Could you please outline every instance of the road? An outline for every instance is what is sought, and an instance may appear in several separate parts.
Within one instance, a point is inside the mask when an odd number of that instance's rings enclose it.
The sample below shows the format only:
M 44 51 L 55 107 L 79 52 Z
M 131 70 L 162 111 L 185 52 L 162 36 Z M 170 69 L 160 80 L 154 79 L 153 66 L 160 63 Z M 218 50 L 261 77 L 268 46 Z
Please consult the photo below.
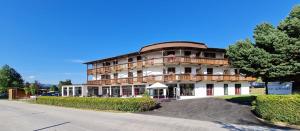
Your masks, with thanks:
M 179 130 L 189 131 L 210 130 L 214 131 L 221 130 L 270 130 L 265 127 L 251 126 L 231 124 L 219 122 L 212 122 L 196 120 L 159 116 L 148 115 L 131 113 L 108 112 L 85 110 L 68 108 L 33 104 L 18 101 L 14 101 L 0 100 L 0 130 L 7 131 L 40 131 L 44 130 L 57 131 L 101 131 L 161 131 L 174 131 Z

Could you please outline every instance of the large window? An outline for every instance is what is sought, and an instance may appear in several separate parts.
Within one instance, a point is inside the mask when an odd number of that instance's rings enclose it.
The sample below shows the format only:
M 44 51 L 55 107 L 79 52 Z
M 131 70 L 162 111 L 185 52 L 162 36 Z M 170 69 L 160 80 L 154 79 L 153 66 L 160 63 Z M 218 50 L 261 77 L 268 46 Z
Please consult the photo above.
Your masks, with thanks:
M 189 56 L 187 57 L 191 56 L 191 51 L 184 51 L 184 56 Z
M 81 96 L 82 94 L 82 87 L 75 87 L 75 96 Z
M 66 96 L 67 96 L 67 87 L 64 87 L 63 90 L 63 95 Z
M 216 53 L 206 52 L 204 53 L 204 57 L 211 58 L 216 58 Z
M 132 86 L 122 86 L 122 92 L 123 96 L 131 96 L 132 94 Z
M 228 84 L 224 84 L 224 95 L 228 95 Z
M 137 95 L 143 95 L 145 92 L 145 85 L 135 85 L 134 88 L 134 94 Z
M 88 87 L 88 96 L 98 96 L 99 95 L 98 92 L 98 87 Z
M 186 67 L 185 70 L 185 74 L 189 74 L 192 73 L 191 67 Z
M 112 92 L 112 96 L 115 97 L 119 97 L 120 95 L 120 87 L 118 86 L 112 86 L 111 88 Z
M 109 93 L 110 91 L 109 87 L 102 87 L 102 94 L 105 96 L 109 96 L 111 94 Z
M 180 84 L 180 95 L 183 96 L 194 96 L 195 94 L 195 89 L 194 84 Z
M 69 96 L 73 96 L 73 87 L 69 87 Z
M 168 70 L 168 74 L 175 74 L 176 70 L 175 72 L 175 67 L 169 67 Z
M 207 74 L 212 75 L 213 73 L 213 68 L 207 68 Z

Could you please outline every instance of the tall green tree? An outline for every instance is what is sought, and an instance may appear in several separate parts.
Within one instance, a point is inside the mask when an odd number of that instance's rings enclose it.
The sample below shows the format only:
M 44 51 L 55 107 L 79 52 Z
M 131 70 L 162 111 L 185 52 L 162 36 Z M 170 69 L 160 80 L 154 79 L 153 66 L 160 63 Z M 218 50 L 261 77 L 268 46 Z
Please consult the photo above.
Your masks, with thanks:
M 23 87 L 23 82 L 24 82 L 21 75 L 14 69 L 7 65 L 5 65 L 0 68 L 0 93 L 7 92 L 8 87 L 16 87 L 18 88 Z
M 59 81 L 58 88 L 58 89 L 61 94 L 62 88 L 62 86 L 65 85 L 72 85 L 72 81 L 68 79 L 64 81 Z
M 300 5 L 294 7 L 288 16 L 284 20 L 280 22 L 279 26 L 275 27 L 268 23 L 264 23 L 257 25 L 254 31 L 254 40 L 253 42 L 249 39 L 239 41 L 234 44 L 229 46 L 226 53 L 228 56 L 232 65 L 237 68 L 240 68 L 240 72 L 245 74 L 249 76 L 260 77 L 267 84 L 271 81 L 291 81 L 300 82 Z
M 50 91 L 52 91 L 53 92 L 58 90 L 58 87 L 55 85 L 51 85 L 50 87 Z

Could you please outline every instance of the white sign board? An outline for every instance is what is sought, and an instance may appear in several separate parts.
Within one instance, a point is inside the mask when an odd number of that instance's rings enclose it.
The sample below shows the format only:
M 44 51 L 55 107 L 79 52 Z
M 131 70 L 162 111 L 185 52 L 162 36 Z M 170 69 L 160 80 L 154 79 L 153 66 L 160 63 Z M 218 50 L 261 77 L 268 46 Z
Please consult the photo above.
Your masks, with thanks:
M 271 82 L 269 83 L 268 84 L 268 94 L 291 94 L 292 92 L 292 82 L 286 82 L 282 83 L 278 82 Z

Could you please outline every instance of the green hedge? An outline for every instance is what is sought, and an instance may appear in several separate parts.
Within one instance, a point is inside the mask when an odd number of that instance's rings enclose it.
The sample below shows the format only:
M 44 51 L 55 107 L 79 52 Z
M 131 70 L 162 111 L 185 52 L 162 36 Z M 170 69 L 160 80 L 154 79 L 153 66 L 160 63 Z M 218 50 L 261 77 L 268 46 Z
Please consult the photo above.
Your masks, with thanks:
M 41 96 L 37 98 L 36 103 L 41 104 L 53 105 L 57 106 L 70 107 L 87 109 L 106 110 L 126 111 L 129 112 L 138 112 L 150 110 L 156 106 L 156 102 L 152 99 L 147 97 L 139 98 L 101 98 L 81 97 L 61 97 L 45 96 Z
M 300 95 L 259 95 L 261 96 L 257 96 L 257 98 L 255 102 L 254 110 L 257 115 L 262 118 L 273 122 L 287 122 L 285 123 L 300 125 Z

